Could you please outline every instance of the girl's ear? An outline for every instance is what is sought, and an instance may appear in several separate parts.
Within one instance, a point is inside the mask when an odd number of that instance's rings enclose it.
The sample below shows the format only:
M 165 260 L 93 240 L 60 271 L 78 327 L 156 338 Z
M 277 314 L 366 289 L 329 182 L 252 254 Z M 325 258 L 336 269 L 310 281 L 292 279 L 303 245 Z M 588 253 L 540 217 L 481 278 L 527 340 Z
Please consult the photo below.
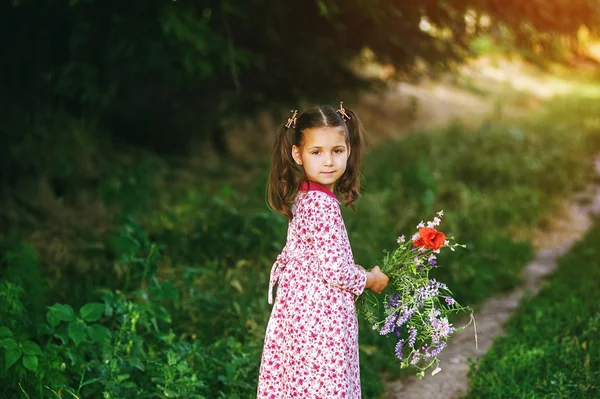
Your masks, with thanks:
M 347 146 L 348 151 L 347 149 L 347 158 L 349 158 L 351 153 L 351 147 L 349 143 Z
M 300 150 L 296 145 L 293 145 L 292 148 L 292 156 L 294 160 L 298 165 L 302 165 L 302 159 L 301 155 Z

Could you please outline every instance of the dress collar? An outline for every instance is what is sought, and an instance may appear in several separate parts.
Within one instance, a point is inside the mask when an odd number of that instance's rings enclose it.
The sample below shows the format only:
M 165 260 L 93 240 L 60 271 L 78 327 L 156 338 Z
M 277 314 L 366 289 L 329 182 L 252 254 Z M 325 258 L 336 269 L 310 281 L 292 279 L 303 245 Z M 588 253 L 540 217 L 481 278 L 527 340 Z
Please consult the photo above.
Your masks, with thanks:
M 342 203 L 341 202 L 335 195 L 335 194 L 324 186 L 318 183 L 313 181 L 309 181 L 305 180 L 302 184 L 300 191 L 306 191 L 304 192 L 313 191 L 319 191 L 324 193 L 336 200 L 338 203 Z

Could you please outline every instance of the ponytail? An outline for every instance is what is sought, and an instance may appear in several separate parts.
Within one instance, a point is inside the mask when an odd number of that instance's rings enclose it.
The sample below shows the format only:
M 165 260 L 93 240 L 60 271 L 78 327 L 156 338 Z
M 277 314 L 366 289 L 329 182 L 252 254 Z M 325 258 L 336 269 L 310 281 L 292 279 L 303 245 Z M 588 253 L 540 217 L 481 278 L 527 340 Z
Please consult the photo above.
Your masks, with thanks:
M 350 155 L 347 162 L 346 170 L 337 182 L 336 187 L 337 191 L 344 199 L 345 206 L 355 209 L 354 203 L 360 195 L 360 168 L 362 151 L 364 144 L 364 133 L 362 124 L 356 113 L 346 108 L 344 110 L 349 118 L 345 120 L 348 134 L 348 140 L 350 147 Z
M 293 138 L 297 133 L 295 128 L 289 128 L 284 125 L 277 131 L 277 136 L 272 153 L 270 170 L 267 187 L 267 201 L 270 208 L 275 211 L 286 215 L 288 219 L 292 219 L 292 213 L 291 208 L 296 194 L 302 183 L 304 176 L 303 172 L 293 159 L 291 150 L 294 144 L 299 145 Z

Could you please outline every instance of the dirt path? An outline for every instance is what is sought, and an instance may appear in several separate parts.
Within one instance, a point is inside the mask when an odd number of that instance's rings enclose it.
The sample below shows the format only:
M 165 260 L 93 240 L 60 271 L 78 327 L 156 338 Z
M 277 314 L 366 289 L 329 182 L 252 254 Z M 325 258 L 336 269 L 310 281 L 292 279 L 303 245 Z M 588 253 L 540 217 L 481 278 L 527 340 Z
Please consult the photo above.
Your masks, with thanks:
M 475 359 L 484 354 L 491 346 L 494 339 L 504 333 L 503 324 L 515 310 L 526 292 L 537 293 L 544 282 L 544 277 L 556 267 L 557 259 L 568 251 L 592 226 L 592 214 L 600 214 L 600 184 L 590 184 L 586 190 L 564 205 L 561 211 L 548 230 L 535 236 L 533 241 L 536 246 L 537 256 L 523 270 L 523 284 L 510 292 L 493 296 L 482 304 L 475 314 L 476 318 L 479 349 L 475 350 L 473 326 L 456 334 L 439 358 L 442 371 L 432 378 L 428 373 L 422 381 L 413 376 L 403 380 L 387 383 L 386 397 L 390 399 L 442 399 L 456 399 L 468 393 L 468 380 L 467 375 L 469 367 L 466 361 L 469 358 Z M 595 162 L 596 171 L 600 176 L 600 155 Z M 464 325 L 469 320 L 462 320 L 455 325 Z

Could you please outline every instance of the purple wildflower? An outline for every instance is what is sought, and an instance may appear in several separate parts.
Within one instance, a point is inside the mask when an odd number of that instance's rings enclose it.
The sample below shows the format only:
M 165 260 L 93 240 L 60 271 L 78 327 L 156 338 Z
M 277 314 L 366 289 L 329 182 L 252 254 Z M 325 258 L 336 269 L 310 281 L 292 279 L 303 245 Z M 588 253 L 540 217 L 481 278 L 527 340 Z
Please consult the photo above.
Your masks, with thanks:
M 421 354 L 419 353 L 421 352 L 416 351 L 415 353 L 414 351 L 410 364 L 413 365 L 414 365 L 418 363 L 420 359 Z
M 399 340 L 395 348 L 395 353 L 398 359 L 402 359 L 403 356 L 402 351 L 404 340 Z
M 454 328 L 447 318 L 442 318 L 440 319 L 436 319 L 432 320 L 432 325 L 439 333 L 441 337 L 446 338 L 456 330 Z
M 437 317 L 441 313 L 436 309 L 432 314 L 430 318 L 433 329 L 431 333 L 431 339 L 434 344 L 439 344 L 442 339 L 447 339 L 449 335 L 455 331 L 454 327 L 448 322 L 447 318 L 443 318 L 439 319 Z
M 386 305 L 387 309 L 397 308 L 399 305 L 399 294 L 395 294 L 391 296 L 390 295 L 388 303 Z
M 451 297 L 449 296 L 445 296 L 443 297 L 448 305 L 453 305 L 455 304 L 455 300 Z
M 422 305 L 425 301 L 426 300 L 432 297 L 437 296 L 439 291 L 435 284 L 433 286 L 430 281 L 430 283 L 427 287 L 419 288 L 416 292 L 415 297 L 420 304 Z
M 445 347 L 446 346 L 446 342 L 444 341 L 442 341 L 437 347 L 433 349 L 434 350 L 430 353 L 430 357 L 437 357 Z
M 402 313 L 398 319 L 396 323 L 397 327 L 400 327 L 409 320 L 411 319 L 414 314 L 417 310 L 416 308 L 412 308 L 411 310 L 408 310 L 407 306 L 402 307 Z
M 438 289 L 442 289 L 446 290 L 447 288 L 447 286 L 443 283 L 439 282 L 434 279 L 432 279 L 428 282 L 428 286 L 434 288 Z
M 413 326 L 409 326 L 409 334 L 408 345 L 412 347 L 415 344 L 417 332 L 416 328 Z
M 385 335 L 389 334 L 393 330 L 396 319 L 398 316 L 398 314 L 392 314 L 387 317 L 383 327 L 380 331 L 380 335 Z
M 428 360 L 431 356 L 430 352 L 429 351 L 429 346 L 426 344 L 425 343 L 421 349 L 423 357 L 424 360 Z

